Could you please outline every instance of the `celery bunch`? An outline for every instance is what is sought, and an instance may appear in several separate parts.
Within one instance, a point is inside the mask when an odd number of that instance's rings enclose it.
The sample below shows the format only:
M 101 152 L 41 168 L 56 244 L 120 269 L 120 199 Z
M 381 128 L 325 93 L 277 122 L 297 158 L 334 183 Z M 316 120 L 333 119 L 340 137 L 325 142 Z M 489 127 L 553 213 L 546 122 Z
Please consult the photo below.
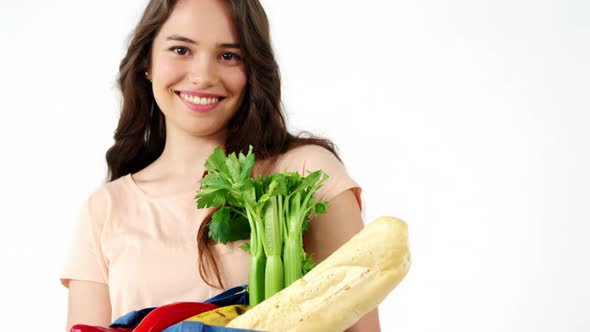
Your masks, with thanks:
M 250 238 L 250 242 L 242 248 L 250 251 L 249 291 L 250 305 L 255 305 L 279 291 L 301 277 L 315 265 L 303 249 L 303 233 L 309 228 L 309 218 L 314 214 L 326 213 L 328 206 L 328 202 L 314 200 L 314 194 L 327 179 L 327 175 L 320 170 L 312 172 L 303 177 L 297 172 L 276 173 L 268 176 L 252 177 L 255 158 L 252 146 L 246 155 L 232 153 L 226 156 L 223 150 L 218 147 L 205 163 L 207 174 L 201 181 L 201 189 L 196 193 L 197 208 L 209 207 L 217 208 L 210 222 L 209 237 L 218 242 L 227 243 L 233 241 Z

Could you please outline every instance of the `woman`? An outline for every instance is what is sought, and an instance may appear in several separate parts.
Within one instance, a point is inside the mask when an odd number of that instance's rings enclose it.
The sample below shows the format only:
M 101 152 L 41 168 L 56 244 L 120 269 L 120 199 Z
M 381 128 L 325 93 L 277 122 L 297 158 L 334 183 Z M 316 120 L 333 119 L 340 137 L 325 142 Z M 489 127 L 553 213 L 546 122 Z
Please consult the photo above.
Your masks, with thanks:
M 106 155 L 109 173 L 108 182 L 89 197 L 81 212 L 81 219 L 75 235 L 72 254 L 61 277 L 62 283 L 69 288 L 68 330 L 76 323 L 106 326 L 115 319 L 130 311 L 180 301 L 202 301 L 219 293 L 224 289 L 248 282 L 248 254 L 238 247 L 242 243 L 220 244 L 212 243 L 207 239 L 209 210 L 197 210 L 194 197 L 204 170 L 204 162 L 217 145 L 228 151 L 246 151 L 249 145 L 254 146 L 257 162 L 254 172 L 260 174 L 289 170 L 303 172 L 323 169 L 330 177 L 318 193 L 318 198 L 330 201 L 329 213 L 314 218 L 304 240 L 305 249 L 319 263 L 363 227 L 360 206 L 360 188 L 347 174 L 329 141 L 316 138 L 295 137 L 287 132 L 280 104 L 280 77 L 270 42 L 268 20 L 258 0 L 151 0 L 131 39 L 127 53 L 120 66 L 119 83 L 123 97 L 122 113 L 114 136 L 115 142 Z M 378 315 L 376 310 L 359 321 L 350 331 L 379 331 Z

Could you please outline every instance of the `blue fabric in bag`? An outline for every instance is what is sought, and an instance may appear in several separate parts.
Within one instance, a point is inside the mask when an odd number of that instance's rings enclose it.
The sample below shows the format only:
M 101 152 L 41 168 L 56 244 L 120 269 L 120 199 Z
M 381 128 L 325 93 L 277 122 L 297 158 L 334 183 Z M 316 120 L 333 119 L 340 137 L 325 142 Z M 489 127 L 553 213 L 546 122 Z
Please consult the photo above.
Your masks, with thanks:
M 220 307 L 229 305 L 240 304 L 249 304 L 248 294 L 246 290 L 247 285 L 242 285 L 231 288 L 203 302 L 205 302 L 214 304 Z M 242 332 L 253 330 L 236 329 L 217 326 L 206 325 L 199 322 L 180 322 L 165 329 L 163 332 L 229 332 L 238 331 Z M 109 327 L 134 328 L 139 324 L 146 315 L 157 307 L 150 307 L 128 313 L 115 320 Z

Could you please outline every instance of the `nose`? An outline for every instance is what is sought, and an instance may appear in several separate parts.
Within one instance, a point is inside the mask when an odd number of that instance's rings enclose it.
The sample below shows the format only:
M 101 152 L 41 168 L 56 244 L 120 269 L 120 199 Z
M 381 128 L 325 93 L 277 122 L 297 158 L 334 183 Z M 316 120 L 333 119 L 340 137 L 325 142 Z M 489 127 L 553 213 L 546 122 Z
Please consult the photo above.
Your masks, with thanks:
M 218 75 L 215 61 L 211 59 L 212 58 L 203 54 L 199 54 L 199 56 L 195 56 L 194 60 L 192 61 L 189 73 L 189 79 L 191 83 L 201 88 L 205 88 L 216 84 L 219 79 Z

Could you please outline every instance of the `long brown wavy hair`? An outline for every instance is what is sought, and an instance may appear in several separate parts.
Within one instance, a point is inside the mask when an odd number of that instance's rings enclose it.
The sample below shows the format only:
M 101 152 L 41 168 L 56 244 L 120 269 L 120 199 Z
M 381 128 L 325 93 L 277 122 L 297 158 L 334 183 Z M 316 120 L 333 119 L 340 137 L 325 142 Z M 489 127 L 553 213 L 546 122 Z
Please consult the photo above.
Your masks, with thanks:
M 274 157 L 298 146 L 309 144 L 324 146 L 338 157 L 334 144 L 328 140 L 305 133 L 294 135 L 288 132 L 281 104 L 281 93 L 280 74 L 271 44 L 268 19 L 264 10 L 258 0 L 225 0 L 231 12 L 232 19 L 245 55 L 244 59 L 247 76 L 247 83 L 242 103 L 233 118 L 229 121 L 225 146 L 226 152 L 247 152 L 249 145 L 254 145 L 257 159 L 265 159 Z M 118 85 L 122 94 L 122 109 L 117 127 L 114 133 L 114 143 L 105 154 L 108 167 L 107 183 L 130 173 L 138 172 L 156 160 L 163 151 L 166 139 L 165 118 L 154 99 L 151 85 L 144 75 L 150 66 L 152 45 L 157 34 L 175 7 L 177 0 L 150 0 L 138 24 L 131 35 L 126 54 L 119 65 Z M 210 248 L 211 242 L 208 238 L 208 228 L 210 217 L 200 225 L 197 236 L 197 245 L 200 275 L 207 284 L 213 287 L 224 288 L 218 266 Z

